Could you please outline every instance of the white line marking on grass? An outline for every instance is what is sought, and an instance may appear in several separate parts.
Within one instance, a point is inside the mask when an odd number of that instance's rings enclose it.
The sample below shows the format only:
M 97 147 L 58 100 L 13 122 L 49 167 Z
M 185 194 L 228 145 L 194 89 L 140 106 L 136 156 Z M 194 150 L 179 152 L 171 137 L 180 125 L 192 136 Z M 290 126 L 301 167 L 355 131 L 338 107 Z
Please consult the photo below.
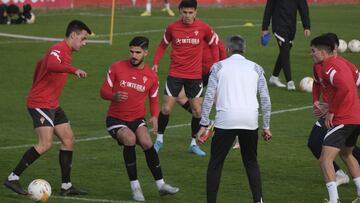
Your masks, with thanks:
M 60 199 L 76 200 L 80 201 L 91 202 L 97 202 L 114 203 L 138 203 L 136 202 L 131 201 L 117 200 L 100 199 L 81 198 L 79 197 L 69 197 L 55 196 L 51 196 L 51 198 Z
M 35 40 L 48 41 L 57 42 L 65 40 L 62 38 L 57 38 L 41 37 L 31 36 L 15 34 L 7 33 L 1 33 L 0 31 L 0 36 L 13 38 L 22 39 Z M 108 44 L 109 42 L 109 40 L 87 40 L 88 43 L 97 43 Z
M 312 108 L 312 106 L 305 106 L 301 107 L 293 108 L 281 110 L 271 112 L 272 115 L 280 114 L 288 112 L 292 112 L 299 111 Z M 96 140 L 109 139 L 112 137 L 110 136 L 101 136 L 97 137 L 91 137 L 87 138 L 79 139 L 76 140 L 76 143 L 81 142 L 95 141 Z M 8 146 L 0 147 L 0 150 L 15 149 L 21 148 L 25 148 L 33 146 L 35 144 L 24 144 L 26 145 L 22 145 Z M 179 128 L 187 126 L 190 126 L 190 123 L 185 123 L 187 124 L 180 124 L 168 126 L 167 129 L 175 128 Z M 58 141 L 57 141 L 53 143 L 55 144 L 59 144 L 62 142 Z

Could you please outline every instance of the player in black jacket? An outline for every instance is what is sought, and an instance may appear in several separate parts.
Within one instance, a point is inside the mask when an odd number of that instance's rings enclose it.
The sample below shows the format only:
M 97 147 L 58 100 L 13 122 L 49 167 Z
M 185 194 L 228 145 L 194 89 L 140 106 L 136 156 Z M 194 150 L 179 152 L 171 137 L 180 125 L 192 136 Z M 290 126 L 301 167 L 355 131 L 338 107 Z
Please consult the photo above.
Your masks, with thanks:
M 280 72 L 282 68 L 287 82 L 287 90 L 295 90 L 296 88 L 291 76 L 290 57 L 290 51 L 295 35 L 296 31 L 297 17 L 297 11 L 299 11 L 301 18 L 302 24 L 304 29 L 304 33 L 305 37 L 309 37 L 311 32 L 310 31 L 310 22 L 308 5 L 306 0 L 267 0 L 266 7 L 264 13 L 262 27 L 262 37 L 269 34 L 268 28 L 270 24 L 270 18 L 272 21 L 272 30 L 278 43 L 279 49 L 280 50 L 274 69 L 273 73 L 270 79 L 269 78 L 269 83 L 278 87 L 286 87 L 286 85 L 280 82 L 279 77 Z

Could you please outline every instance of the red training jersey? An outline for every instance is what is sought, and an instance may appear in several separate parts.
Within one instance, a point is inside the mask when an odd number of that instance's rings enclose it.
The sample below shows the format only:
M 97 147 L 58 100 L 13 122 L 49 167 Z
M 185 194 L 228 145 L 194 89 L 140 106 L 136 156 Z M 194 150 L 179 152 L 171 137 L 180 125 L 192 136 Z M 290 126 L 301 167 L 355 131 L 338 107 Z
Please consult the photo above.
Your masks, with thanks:
M 72 61 L 72 50 L 66 42 L 67 41 L 63 41 L 56 44 L 51 47 L 40 61 L 38 61 L 36 67 L 33 79 L 33 83 L 27 98 L 27 108 L 45 108 L 54 109 L 59 107 L 59 98 L 67 80 L 68 74 L 74 74 L 78 69 L 70 65 Z
M 204 44 L 203 52 L 202 65 L 202 74 L 207 74 L 209 73 L 212 66 L 215 62 L 210 47 L 206 44 Z M 223 60 L 223 59 L 227 58 L 227 55 L 225 47 L 223 43 L 219 38 L 217 34 L 216 37 L 216 41 L 217 47 L 219 51 L 219 60 Z
M 321 72 L 321 76 L 322 84 L 325 88 L 331 92 L 328 103 L 329 105 L 329 112 L 334 114 L 333 124 L 360 124 L 360 106 L 358 94 L 354 81 L 354 77 L 353 73 L 346 63 L 342 60 L 335 57 L 330 57 L 322 62 Z
M 210 26 L 198 19 L 196 19 L 192 24 L 185 24 L 180 20 L 174 22 L 167 27 L 162 40 L 156 51 L 153 63 L 154 65 L 158 65 L 168 45 L 171 43 L 172 49 L 170 55 L 171 61 L 169 71 L 169 76 L 180 78 L 193 79 L 202 79 L 202 64 L 203 48 L 205 45 L 210 46 L 215 63 L 219 60 L 218 48 L 216 46 L 216 35 Z
M 327 103 L 329 100 L 329 98 L 332 93 L 331 91 L 326 89 L 325 86 L 321 85 L 321 69 L 322 63 L 318 63 L 313 65 L 313 78 L 314 80 L 312 92 L 313 100 L 313 104 L 315 101 L 319 101 L 320 97 L 321 94 L 322 96 L 323 102 Z M 351 71 L 353 75 L 354 81 L 355 82 L 357 87 L 359 87 L 360 85 L 360 81 L 359 72 L 356 66 L 352 63 L 346 59 L 338 55 L 337 54 L 336 58 L 346 63 L 348 67 Z
M 132 121 L 140 118 L 144 118 L 146 113 L 146 97 L 149 97 L 150 103 L 150 111 L 152 116 L 158 117 L 159 111 L 158 90 L 159 88 L 158 83 L 158 78 L 156 74 L 146 63 L 142 69 L 132 66 L 129 60 L 122 60 L 124 61 L 119 61 L 112 64 L 105 80 L 101 88 L 101 98 L 112 101 L 108 110 L 107 116 L 112 117 L 126 121 Z M 118 102 L 113 100 L 113 96 L 117 91 L 128 92 L 128 100 Z

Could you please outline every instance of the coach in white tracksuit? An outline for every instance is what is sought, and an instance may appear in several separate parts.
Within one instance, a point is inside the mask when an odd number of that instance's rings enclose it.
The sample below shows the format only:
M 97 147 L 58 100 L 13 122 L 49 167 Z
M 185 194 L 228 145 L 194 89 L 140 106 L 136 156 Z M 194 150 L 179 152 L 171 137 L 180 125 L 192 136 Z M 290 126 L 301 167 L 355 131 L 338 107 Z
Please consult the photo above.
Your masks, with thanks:
M 245 49 L 245 40 L 240 36 L 230 36 L 227 42 L 227 51 L 229 58 L 214 64 L 211 71 L 207 90 L 202 108 L 201 128 L 198 135 L 202 135 L 209 124 L 210 124 L 209 115 L 216 97 L 216 107 L 215 130 L 211 145 L 211 155 L 207 172 L 207 202 L 210 203 L 216 202 L 217 195 L 223 163 L 234 140 L 237 136 L 240 144 L 242 159 L 245 166 L 254 202 L 259 203 L 263 203 L 260 173 L 257 157 L 258 128 L 259 104 L 257 98 L 257 92 L 260 96 L 262 113 L 263 117 L 263 136 L 265 140 L 269 140 L 272 136 L 269 128 L 271 108 L 271 103 L 263 68 L 242 56 Z

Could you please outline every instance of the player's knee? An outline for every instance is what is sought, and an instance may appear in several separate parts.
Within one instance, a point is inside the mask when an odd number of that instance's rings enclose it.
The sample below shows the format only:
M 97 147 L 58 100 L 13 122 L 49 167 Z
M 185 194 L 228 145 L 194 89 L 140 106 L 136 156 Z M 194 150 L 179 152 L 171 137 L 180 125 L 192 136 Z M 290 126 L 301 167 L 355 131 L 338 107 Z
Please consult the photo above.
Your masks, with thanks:
M 62 143 L 66 148 L 71 149 L 72 149 L 75 143 L 75 138 L 74 136 L 70 136 L 62 140 L 63 141 Z
M 192 112 L 194 117 L 198 118 L 201 117 L 201 108 L 197 107 L 195 109 L 194 107 Z
M 352 150 L 348 149 L 350 150 L 343 149 L 345 150 L 341 150 L 339 153 L 340 156 L 342 160 L 346 160 L 350 158 L 349 157 L 352 155 Z
M 53 143 L 52 140 L 48 140 L 50 141 L 42 142 L 38 143 L 35 147 L 37 152 L 40 154 L 42 154 L 46 152 L 50 149 L 51 149 Z
M 130 134 L 126 135 L 122 136 L 122 137 L 120 141 L 124 143 L 123 144 L 130 146 L 135 145 L 136 143 L 136 137 L 134 135 Z
M 166 115 L 169 115 L 171 111 L 171 107 L 169 106 L 163 106 L 161 112 Z

